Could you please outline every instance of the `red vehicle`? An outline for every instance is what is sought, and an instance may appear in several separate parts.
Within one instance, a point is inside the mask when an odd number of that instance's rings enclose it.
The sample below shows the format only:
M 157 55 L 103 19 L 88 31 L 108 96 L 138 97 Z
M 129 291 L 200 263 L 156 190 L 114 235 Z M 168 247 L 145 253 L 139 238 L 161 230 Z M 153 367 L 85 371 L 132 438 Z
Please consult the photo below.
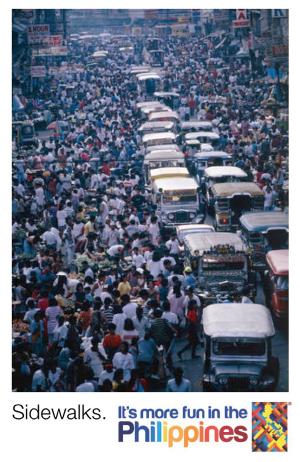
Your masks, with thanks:
M 268 268 L 267 272 L 266 289 L 266 304 L 270 307 L 277 318 L 288 318 L 288 271 L 289 273 L 288 264 L 288 251 L 286 248 L 281 250 L 273 250 L 267 253 L 266 260 Z

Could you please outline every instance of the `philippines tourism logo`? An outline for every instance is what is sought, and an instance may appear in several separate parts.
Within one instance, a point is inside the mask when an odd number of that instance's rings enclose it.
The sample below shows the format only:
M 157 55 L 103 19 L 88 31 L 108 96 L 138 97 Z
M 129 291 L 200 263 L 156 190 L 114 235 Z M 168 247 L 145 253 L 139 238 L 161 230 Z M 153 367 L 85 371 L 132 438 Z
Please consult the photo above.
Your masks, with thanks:
M 252 405 L 252 452 L 287 452 L 288 448 L 288 402 L 254 402 Z

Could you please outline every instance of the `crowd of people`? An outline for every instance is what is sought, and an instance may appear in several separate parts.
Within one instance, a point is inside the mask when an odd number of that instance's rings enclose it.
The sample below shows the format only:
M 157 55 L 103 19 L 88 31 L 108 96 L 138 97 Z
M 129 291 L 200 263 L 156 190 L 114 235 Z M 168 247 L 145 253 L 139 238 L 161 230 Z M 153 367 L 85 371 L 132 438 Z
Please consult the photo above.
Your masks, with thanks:
M 170 391 L 192 391 L 191 379 L 184 377 L 184 364 L 190 357 L 195 358 L 202 348 L 201 322 L 202 306 L 196 291 L 197 281 L 190 268 L 183 264 L 181 245 L 175 234 L 166 237 L 162 234 L 161 221 L 146 185 L 143 170 L 144 149 L 138 129 L 142 122 L 135 104 L 147 98 L 129 73 L 130 64 L 142 64 L 144 44 L 142 38 L 131 39 L 135 48 L 134 56 L 125 56 L 116 49 L 111 49 L 107 58 L 98 67 L 88 67 L 91 43 L 73 43 L 69 45 L 70 60 L 75 56 L 84 69 L 79 72 L 67 71 L 50 79 L 40 80 L 32 92 L 21 96 L 28 118 L 36 109 L 57 120 L 57 132 L 48 132 L 31 152 L 24 153 L 20 146 L 16 147 L 13 160 L 12 225 L 13 253 L 13 389 L 17 391 L 43 391 L 110 392 L 121 391 L 144 392 L 156 389 Z M 287 170 L 288 136 L 286 129 L 278 125 L 276 117 L 267 114 L 264 104 L 270 97 L 271 87 L 264 75 L 264 69 L 253 71 L 249 63 L 243 64 L 223 47 L 215 48 L 215 43 L 169 37 L 163 44 L 165 59 L 163 84 L 165 91 L 176 91 L 180 96 L 178 114 L 182 120 L 210 120 L 220 135 L 220 149 L 232 154 L 234 164 L 247 172 L 263 189 L 265 197 L 264 210 L 284 210 L 287 206 Z M 226 103 L 219 105 L 210 104 L 211 98 L 216 95 L 226 97 Z M 74 86 L 72 92 L 67 92 L 66 84 Z

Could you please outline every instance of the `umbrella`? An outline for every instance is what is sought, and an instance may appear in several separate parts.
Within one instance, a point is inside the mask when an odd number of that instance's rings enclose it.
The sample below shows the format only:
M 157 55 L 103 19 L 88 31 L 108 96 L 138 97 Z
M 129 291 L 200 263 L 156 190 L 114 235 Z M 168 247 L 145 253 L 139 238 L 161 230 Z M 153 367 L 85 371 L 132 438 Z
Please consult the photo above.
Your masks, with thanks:
M 56 130 L 58 129 L 58 125 L 57 121 L 55 121 L 51 122 L 47 127 L 47 130 Z

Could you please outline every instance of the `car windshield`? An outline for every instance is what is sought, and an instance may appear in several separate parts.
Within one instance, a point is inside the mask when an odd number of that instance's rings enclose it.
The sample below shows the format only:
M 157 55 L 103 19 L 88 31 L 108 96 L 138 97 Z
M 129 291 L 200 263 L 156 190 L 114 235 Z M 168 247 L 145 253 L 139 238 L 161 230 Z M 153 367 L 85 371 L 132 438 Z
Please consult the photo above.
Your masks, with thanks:
M 171 191 L 173 192 L 163 194 L 163 203 L 166 204 L 178 204 L 193 203 L 197 201 L 197 195 L 191 191 L 192 192 L 188 192 L 184 193 L 181 191 L 175 192 L 177 191 Z
M 207 255 L 203 256 L 202 263 L 202 267 L 203 271 L 214 271 L 243 270 L 245 265 L 245 256 L 238 256 L 234 255 L 230 256 L 220 255 Z
M 288 277 L 286 276 L 280 276 L 276 278 L 275 277 L 275 281 L 276 289 L 279 290 L 288 290 L 289 283 L 288 281 Z
M 230 340 L 229 342 L 224 340 L 220 341 L 213 341 L 213 353 L 217 355 L 242 356 L 261 356 L 265 354 L 266 346 L 264 340 L 257 341 L 253 340 L 241 341 L 240 340 L 234 341 Z

